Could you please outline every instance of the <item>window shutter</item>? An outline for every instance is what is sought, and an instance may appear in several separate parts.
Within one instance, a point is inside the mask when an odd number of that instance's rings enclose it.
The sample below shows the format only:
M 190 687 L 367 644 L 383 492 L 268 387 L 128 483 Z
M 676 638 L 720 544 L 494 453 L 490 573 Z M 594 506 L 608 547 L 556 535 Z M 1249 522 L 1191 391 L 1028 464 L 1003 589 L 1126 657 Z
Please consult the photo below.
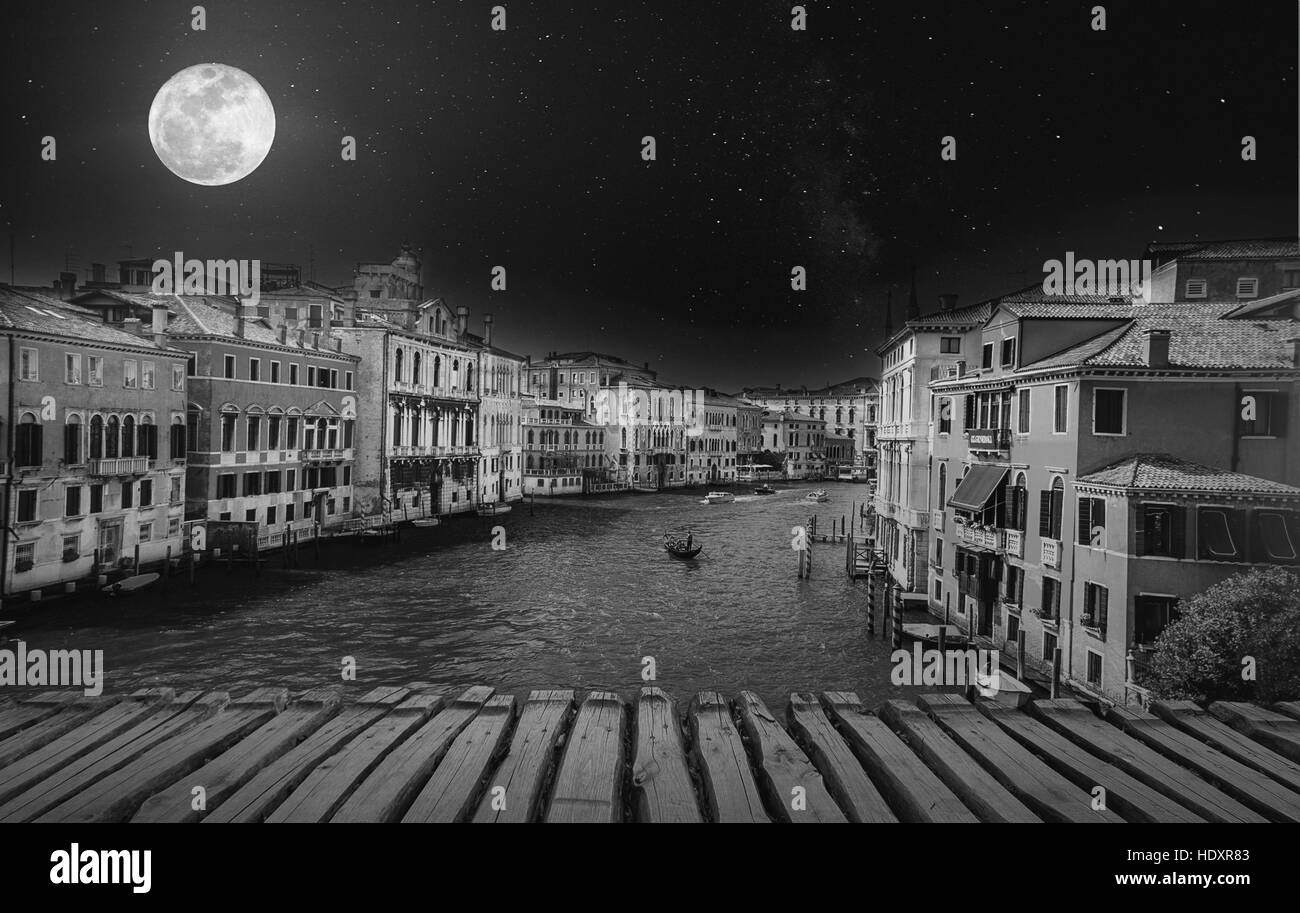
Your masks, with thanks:
M 1078 501 L 1077 534 L 1077 543 L 1083 545 L 1090 545 L 1091 513 L 1092 498 L 1080 497 Z
M 1040 493 L 1039 505 L 1040 509 L 1039 526 L 1039 536 L 1046 538 L 1050 538 L 1052 513 L 1051 506 L 1052 499 L 1050 490 L 1042 490 Z
M 1146 550 L 1145 543 L 1145 531 L 1146 513 L 1145 506 L 1139 506 L 1135 513 L 1134 545 L 1131 553 L 1138 556 L 1144 555 Z
M 1105 500 L 1102 498 L 1095 498 L 1092 503 L 1092 517 L 1091 522 L 1093 527 L 1106 527 L 1106 511 Z
M 1186 523 L 1184 507 L 1175 506 L 1169 509 L 1171 529 L 1171 556 L 1177 558 L 1185 558 L 1185 531 Z
M 1063 528 L 1063 489 L 1053 489 L 1051 500 L 1050 537 L 1054 539 L 1060 539 Z
M 1272 434 L 1277 437 L 1285 437 L 1287 432 L 1287 421 L 1289 413 L 1289 398 L 1287 392 L 1281 391 L 1272 394 L 1271 414 Z

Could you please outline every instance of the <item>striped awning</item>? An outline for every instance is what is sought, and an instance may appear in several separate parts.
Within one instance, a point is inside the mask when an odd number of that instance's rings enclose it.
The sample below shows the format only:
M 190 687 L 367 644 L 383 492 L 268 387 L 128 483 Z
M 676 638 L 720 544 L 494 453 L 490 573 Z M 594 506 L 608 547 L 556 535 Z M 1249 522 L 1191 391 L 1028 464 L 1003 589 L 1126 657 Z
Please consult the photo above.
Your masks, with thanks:
M 960 482 L 947 504 L 951 507 L 967 511 L 978 512 L 983 510 L 994 493 L 1005 478 L 1008 472 L 1008 468 L 989 465 L 974 465 Z

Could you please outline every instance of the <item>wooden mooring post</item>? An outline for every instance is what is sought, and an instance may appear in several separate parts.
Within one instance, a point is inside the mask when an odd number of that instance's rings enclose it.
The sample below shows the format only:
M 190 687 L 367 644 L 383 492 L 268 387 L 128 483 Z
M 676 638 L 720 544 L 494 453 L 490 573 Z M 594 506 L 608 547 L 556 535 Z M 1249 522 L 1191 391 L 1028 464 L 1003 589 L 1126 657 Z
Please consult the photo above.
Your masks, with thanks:
M 902 645 L 902 608 L 901 587 L 891 587 L 893 592 L 890 606 L 891 616 L 891 641 L 894 649 L 900 649 Z
M 874 637 L 875 633 L 876 599 L 876 575 L 873 573 L 867 577 L 867 622 L 869 635 Z
M 1023 629 L 1019 629 L 1017 635 L 1016 677 L 1018 681 L 1024 682 L 1025 672 L 1025 633 Z
M 1053 700 L 1057 699 L 1059 690 L 1061 658 L 1062 654 L 1061 650 L 1058 646 L 1054 651 L 1052 662 L 1050 688 L 1050 698 Z

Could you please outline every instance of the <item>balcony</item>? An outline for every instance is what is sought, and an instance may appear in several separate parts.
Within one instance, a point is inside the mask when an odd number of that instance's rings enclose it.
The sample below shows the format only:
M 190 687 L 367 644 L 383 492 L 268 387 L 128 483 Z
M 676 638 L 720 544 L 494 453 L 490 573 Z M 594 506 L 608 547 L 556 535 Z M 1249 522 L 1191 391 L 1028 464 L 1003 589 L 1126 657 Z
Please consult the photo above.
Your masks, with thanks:
M 315 449 L 303 449 L 299 454 L 301 461 L 305 462 L 328 461 L 336 461 L 345 459 L 347 454 L 347 450 L 340 448 L 317 448 Z
M 1011 441 L 1011 430 L 1006 428 L 994 428 L 992 429 L 971 429 L 967 432 L 969 449 L 974 450 L 992 452 L 1005 452 L 1010 449 Z
M 1024 536 L 1023 531 L 1008 529 L 1004 531 L 1005 549 L 1008 555 L 1019 558 L 1023 558 L 1024 546 Z
M 1000 529 L 968 526 L 958 526 L 958 542 L 995 551 L 1003 548 L 1004 531 Z
M 130 457 L 95 459 L 89 460 L 89 474 L 93 476 L 112 476 L 141 475 L 150 471 L 152 460 L 148 457 Z
M 929 434 L 929 422 L 914 422 L 910 423 L 893 423 L 877 426 L 877 440 L 918 440 L 927 438 Z
M 1041 542 L 1041 564 L 1045 567 L 1053 569 L 1060 569 L 1060 555 L 1061 545 L 1060 541 L 1051 539 L 1044 538 Z
M 389 392 L 411 396 L 421 396 L 435 399 L 450 400 L 465 402 L 477 402 L 479 396 L 475 392 L 445 387 L 432 387 L 407 381 L 391 381 Z
M 946 511 L 942 510 L 931 511 L 931 518 L 932 528 L 938 532 L 943 532 L 946 516 Z
M 958 378 L 962 376 L 966 373 L 966 362 L 963 360 L 940 363 L 932 366 L 930 370 L 930 378 L 931 382 Z

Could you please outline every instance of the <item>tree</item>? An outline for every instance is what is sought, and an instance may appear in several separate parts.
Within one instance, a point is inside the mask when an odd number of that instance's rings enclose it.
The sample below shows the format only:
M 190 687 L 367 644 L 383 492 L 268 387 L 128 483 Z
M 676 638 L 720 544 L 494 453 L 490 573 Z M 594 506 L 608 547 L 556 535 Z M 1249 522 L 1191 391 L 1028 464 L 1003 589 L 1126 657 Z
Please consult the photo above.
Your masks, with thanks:
M 1180 615 L 1157 639 L 1150 670 L 1143 683 L 1158 698 L 1166 699 L 1278 701 L 1300 698 L 1300 575 L 1285 567 L 1254 568 L 1229 578 L 1196 595 L 1179 608 Z
M 781 469 L 784 464 L 784 458 L 783 454 L 774 452 L 769 450 L 764 450 L 755 460 L 756 465 L 761 465 L 777 469 Z

